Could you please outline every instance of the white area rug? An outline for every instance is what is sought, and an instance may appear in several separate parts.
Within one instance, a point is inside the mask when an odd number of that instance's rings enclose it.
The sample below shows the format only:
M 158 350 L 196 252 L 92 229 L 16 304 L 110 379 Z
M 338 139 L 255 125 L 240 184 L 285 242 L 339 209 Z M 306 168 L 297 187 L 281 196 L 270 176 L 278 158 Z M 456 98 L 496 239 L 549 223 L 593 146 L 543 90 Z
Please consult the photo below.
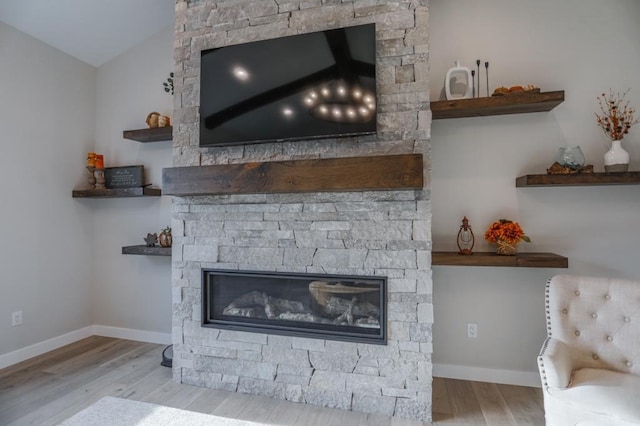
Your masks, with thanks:
M 213 426 L 256 426 L 265 424 L 226 418 L 147 403 L 111 397 L 105 397 L 60 424 L 64 426 L 195 426 Z

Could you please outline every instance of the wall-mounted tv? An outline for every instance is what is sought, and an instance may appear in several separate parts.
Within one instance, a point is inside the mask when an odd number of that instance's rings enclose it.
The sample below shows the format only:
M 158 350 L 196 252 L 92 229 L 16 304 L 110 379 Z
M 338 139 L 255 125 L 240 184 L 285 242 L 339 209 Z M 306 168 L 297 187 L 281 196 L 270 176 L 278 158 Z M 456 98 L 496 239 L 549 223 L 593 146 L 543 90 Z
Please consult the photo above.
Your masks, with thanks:
M 376 115 L 375 24 L 363 25 L 272 39 L 229 46 L 202 51 L 201 56 L 200 119 L 200 146 L 205 147 L 296 140 L 341 137 L 376 133 Z

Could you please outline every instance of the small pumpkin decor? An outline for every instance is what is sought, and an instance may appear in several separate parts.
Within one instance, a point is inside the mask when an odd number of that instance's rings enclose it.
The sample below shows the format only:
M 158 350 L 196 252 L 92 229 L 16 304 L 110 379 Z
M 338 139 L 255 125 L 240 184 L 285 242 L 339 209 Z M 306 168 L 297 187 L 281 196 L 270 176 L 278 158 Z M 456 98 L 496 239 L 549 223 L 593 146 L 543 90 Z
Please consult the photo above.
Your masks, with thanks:
M 499 255 L 514 255 L 518 252 L 516 246 L 520 241 L 531 242 L 530 238 L 526 236 L 523 230 L 519 224 L 510 220 L 504 219 L 500 219 L 493 223 L 486 232 L 484 236 L 488 242 L 497 244 L 496 253 Z
M 149 128 L 166 127 L 171 126 L 171 119 L 169 116 L 163 115 L 157 112 L 152 112 L 147 115 L 146 122 Z
M 158 242 L 161 247 L 171 247 L 172 245 L 172 231 L 170 227 L 167 227 L 162 230 L 158 236 Z

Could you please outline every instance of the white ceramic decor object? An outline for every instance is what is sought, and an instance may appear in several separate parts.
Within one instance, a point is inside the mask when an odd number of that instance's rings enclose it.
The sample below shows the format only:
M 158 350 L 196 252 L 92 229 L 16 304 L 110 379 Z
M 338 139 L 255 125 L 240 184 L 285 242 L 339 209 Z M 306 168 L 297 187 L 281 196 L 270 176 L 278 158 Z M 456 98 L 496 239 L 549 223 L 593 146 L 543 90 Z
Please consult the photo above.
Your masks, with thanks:
M 473 94 L 473 82 L 470 68 L 460 66 L 459 61 L 455 61 L 455 67 L 449 69 L 446 75 L 445 82 L 445 93 L 447 100 L 462 99 L 472 98 Z
M 625 172 L 628 170 L 629 160 L 629 154 L 622 146 L 620 140 L 613 140 L 610 150 L 605 153 L 604 158 L 605 172 Z

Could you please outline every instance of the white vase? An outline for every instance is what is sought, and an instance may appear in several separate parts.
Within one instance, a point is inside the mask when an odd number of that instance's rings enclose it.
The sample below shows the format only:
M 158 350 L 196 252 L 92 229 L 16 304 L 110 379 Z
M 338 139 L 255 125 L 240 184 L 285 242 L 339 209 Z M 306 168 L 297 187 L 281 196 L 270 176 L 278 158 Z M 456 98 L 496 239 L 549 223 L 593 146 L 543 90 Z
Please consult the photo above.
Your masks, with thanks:
M 621 140 L 613 140 L 610 150 L 605 153 L 604 158 L 605 172 L 625 172 L 628 170 L 629 160 L 629 154 L 621 145 Z

